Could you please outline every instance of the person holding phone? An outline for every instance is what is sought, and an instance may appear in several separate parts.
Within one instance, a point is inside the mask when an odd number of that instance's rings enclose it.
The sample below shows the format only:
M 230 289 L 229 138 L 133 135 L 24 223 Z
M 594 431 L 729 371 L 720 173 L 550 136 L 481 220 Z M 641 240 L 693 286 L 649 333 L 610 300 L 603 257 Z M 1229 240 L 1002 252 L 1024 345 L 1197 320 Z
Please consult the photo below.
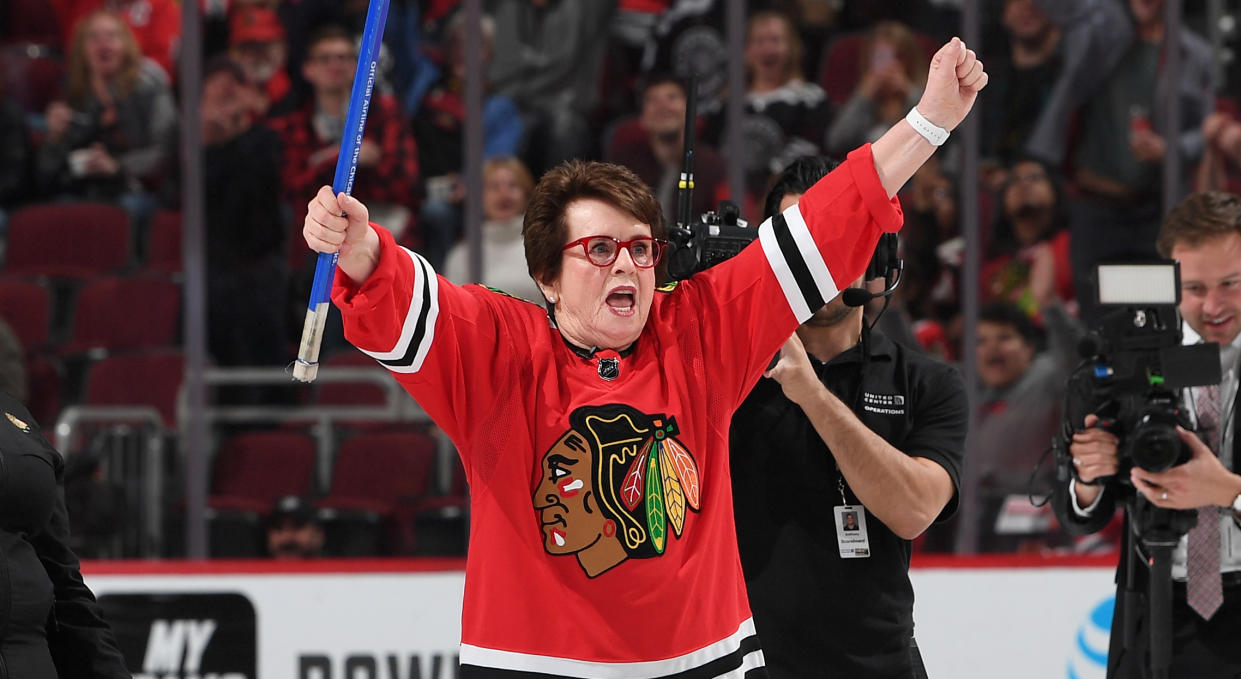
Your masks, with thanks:
M 858 145 L 873 141 L 920 99 L 926 80 L 926 60 L 911 30 L 903 24 L 886 20 L 875 25 L 865 42 L 861 59 L 862 71 L 858 87 L 838 113 L 826 136 L 827 153 L 839 155 Z

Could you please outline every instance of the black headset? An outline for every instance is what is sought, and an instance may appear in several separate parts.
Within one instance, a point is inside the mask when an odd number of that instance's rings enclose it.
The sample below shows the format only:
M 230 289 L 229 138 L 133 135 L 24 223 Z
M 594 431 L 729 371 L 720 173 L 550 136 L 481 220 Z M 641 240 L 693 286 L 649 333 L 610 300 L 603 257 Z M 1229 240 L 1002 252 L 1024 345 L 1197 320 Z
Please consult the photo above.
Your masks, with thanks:
M 885 280 L 885 290 L 875 293 L 862 288 L 847 288 L 841 293 L 843 303 L 848 306 L 857 307 L 864 305 L 873 299 L 890 296 L 899 285 L 903 275 L 904 260 L 900 258 L 898 237 L 895 233 L 883 233 L 880 238 L 863 278 L 865 282 L 881 279 Z

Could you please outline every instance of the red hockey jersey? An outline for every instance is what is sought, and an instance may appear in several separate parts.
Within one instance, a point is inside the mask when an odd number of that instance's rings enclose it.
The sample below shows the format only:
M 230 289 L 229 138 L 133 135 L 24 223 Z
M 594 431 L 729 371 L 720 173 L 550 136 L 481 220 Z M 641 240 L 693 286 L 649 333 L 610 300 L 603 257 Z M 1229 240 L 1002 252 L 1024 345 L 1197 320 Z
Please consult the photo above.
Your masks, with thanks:
M 757 242 L 726 263 L 658 292 L 639 340 L 626 352 L 577 350 L 566 343 L 541 307 L 475 285 L 458 287 L 435 274 L 422 256 L 400 248 L 383 229 L 380 265 L 360 288 L 338 273 L 333 292 L 350 341 L 386 366 L 457 445 L 470 483 L 472 516 L 462 628 L 462 676 L 498 676 L 510 671 L 572 677 L 739 677 L 764 663 L 750 616 L 736 545 L 728 464 L 728 432 L 731 415 L 795 327 L 864 272 L 881 231 L 896 231 L 904 221 L 897 202 L 888 199 L 875 171 L 869 147 L 863 147 L 804 195 L 799 205 L 761 225 Z

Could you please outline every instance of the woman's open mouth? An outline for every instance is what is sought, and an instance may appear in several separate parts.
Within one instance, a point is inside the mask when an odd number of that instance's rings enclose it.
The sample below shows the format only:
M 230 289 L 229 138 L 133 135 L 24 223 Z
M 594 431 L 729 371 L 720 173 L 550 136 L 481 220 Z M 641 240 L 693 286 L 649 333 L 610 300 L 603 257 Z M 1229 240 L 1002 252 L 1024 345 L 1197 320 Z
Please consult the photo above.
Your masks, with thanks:
M 631 287 L 623 287 L 615 289 L 609 293 L 605 301 L 610 310 L 615 314 L 621 316 L 631 316 L 635 314 L 636 290 Z

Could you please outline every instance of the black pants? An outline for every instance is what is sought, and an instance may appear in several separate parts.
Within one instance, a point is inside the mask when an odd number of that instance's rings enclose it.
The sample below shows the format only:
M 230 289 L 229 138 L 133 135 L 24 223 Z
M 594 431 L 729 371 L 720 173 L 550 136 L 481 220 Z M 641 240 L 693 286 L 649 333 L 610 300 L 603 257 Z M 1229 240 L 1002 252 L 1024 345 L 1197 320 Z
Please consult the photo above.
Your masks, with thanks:
M 911 638 L 910 643 L 911 667 L 912 665 L 913 675 L 912 679 L 929 679 L 915 639 Z
M 1184 583 L 1174 583 L 1173 588 L 1171 623 L 1172 643 L 1170 670 L 1170 679 L 1241 679 L 1241 643 L 1237 640 L 1241 630 L 1241 585 L 1225 586 L 1223 606 L 1207 622 L 1187 605 Z M 1149 630 L 1144 599 L 1138 611 L 1136 632 L 1133 648 L 1123 648 L 1122 611 L 1118 608 L 1114 617 L 1109 652 L 1108 679 L 1146 679 L 1150 676 L 1149 645 Z

